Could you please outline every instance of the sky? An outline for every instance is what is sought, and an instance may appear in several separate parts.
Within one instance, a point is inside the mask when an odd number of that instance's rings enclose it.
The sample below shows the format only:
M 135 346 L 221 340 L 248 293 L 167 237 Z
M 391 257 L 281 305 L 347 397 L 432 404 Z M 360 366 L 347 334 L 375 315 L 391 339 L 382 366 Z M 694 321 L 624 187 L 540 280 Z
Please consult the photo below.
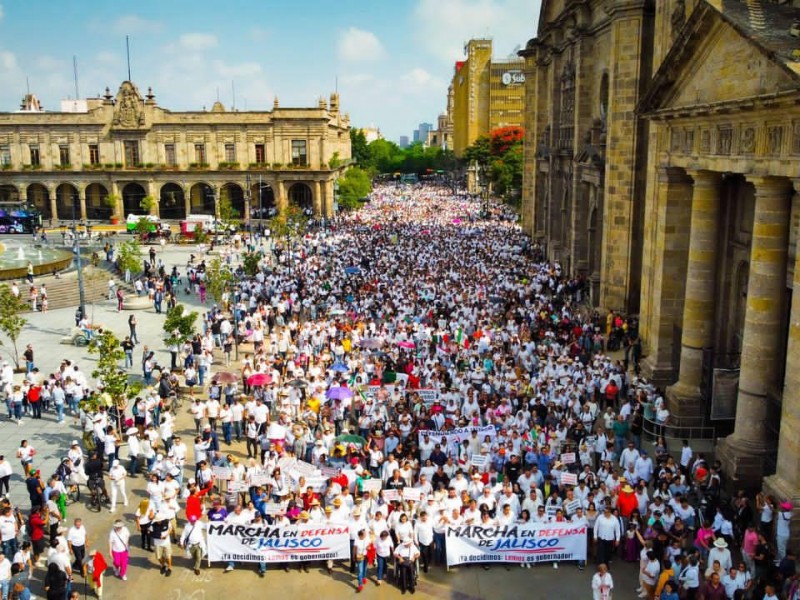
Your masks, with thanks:
M 341 109 L 349 113 L 353 127 L 378 126 L 386 138 L 397 141 L 402 134 L 410 137 L 421 121 L 436 124 L 437 115 L 446 108 L 446 94 L 455 61 L 463 58 L 464 42 L 473 37 L 492 37 L 495 57 L 506 57 L 536 34 L 540 0 L 223 0 L 140 0 L 134 3 L 105 0 L 0 0 L 0 111 L 16 111 L 26 91 L 26 79 L 46 110 L 57 110 L 62 99 L 74 98 L 73 56 L 77 57 L 79 97 L 100 96 L 108 85 L 114 95 L 127 74 L 125 36 L 130 36 L 131 76 L 143 95 L 151 86 L 159 106 L 174 110 L 210 109 L 217 96 L 229 110 L 234 102 L 237 110 L 270 110 L 277 95 L 281 106 L 314 106 L 338 87 Z

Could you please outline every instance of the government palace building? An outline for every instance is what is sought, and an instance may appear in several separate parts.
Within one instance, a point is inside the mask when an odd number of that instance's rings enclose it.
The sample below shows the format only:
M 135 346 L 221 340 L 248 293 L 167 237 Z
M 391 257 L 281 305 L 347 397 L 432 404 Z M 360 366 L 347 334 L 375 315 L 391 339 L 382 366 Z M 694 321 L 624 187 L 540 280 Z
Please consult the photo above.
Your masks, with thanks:
M 291 203 L 321 218 L 334 215 L 334 182 L 350 160 L 349 116 L 340 112 L 338 93 L 310 108 L 283 108 L 276 98 L 272 111 L 229 111 L 218 101 L 209 110 L 175 112 L 159 106 L 151 89 L 144 97 L 134 83 L 125 80 L 114 97 L 107 88 L 104 97 L 62 102 L 61 112 L 43 111 L 34 95 L 25 96 L 20 111 L 0 113 L 0 201 L 30 203 L 41 211 L 45 224 L 66 220 L 123 218 L 149 211 L 166 219 L 183 219 L 190 215 L 219 215 L 220 200 L 226 198 L 239 218 L 245 221 L 270 214 Z

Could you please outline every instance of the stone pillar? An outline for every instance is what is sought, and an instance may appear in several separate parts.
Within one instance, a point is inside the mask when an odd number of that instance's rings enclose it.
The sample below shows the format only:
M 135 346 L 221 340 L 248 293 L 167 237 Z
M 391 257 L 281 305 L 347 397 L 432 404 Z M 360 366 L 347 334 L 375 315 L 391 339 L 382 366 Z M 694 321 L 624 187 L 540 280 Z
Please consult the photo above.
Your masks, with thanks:
M 326 219 L 332 218 L 334 209 L 334 181 L 330 179 L 324 182 L 324 193 L 323 214 Z
M 679 378 L 678 382 L 666 391 L 670 410 L 678 417 L 700 417 L 704 412 L 700 389 L 703 361 L 703 349 L 713 346 L 715 307 L 715 293 L 717 262 L 717 246 L 721 174 L 709 171 L 691 171 L 690 175 L 694 181 L 691 205 L 691 219 L 686 277 L 685 297 L 683 307 Z
M 273 188 L 275 197 L 275 201 L 279 212 L 283 212 L 287 209 L 288 205 L 288 199 L 286 193 L 285 181 L 278 179 Z
M 79 197 L 80 219 L 86 222 L 87 218 L 86 193 L 86 188 L 79 188 Z
M 777 441 L 768 439 L 766 423 L 770 416 L 767 395 L 770 388 L 777 387 L 782 348 L 782 319 L 783 315 L 790 214 L 790 181 L 784 178 L 754 177 L 748 179 L 755 185 L 755 207 L 744 330 L 742 343 L 741 366 L 734 433 L 722 442 L 717 453 L 730 480 L 740 487 L 757 487 L 761 482 L 764 458 Z
M 786 356 L 777 462 L 776 474 L 764 479 L 764 489 L 779 500 L 791 500 L 796 509 L 794 513 L 790 530 L 791 534 L 790 547 L 796 547 L 800 539 L 800 509 L 800 480 L 800 409 L 800 252 L 796 252 L 794 269 L 792 302 L 789 325 L 788 344 Z M 794 180 L 795 193 L 800 196 L 800 180 Z
M 183 198 L 184 202 L 185 216 L 187 217 L 191 215 L 191 186 L 184 182 L 180 184 L 183 190 Z
M 48 189 L 48 200 L 50 204 L 51 216 L 52 220 L 55 225 L 62 216 L 58 214 L 57 205 L 57 195 L 55 191 Z
M 658 170 L 653 215 L 655 232 L 651 286 L 642 290 L 642 296 L 650 294 L 649 312 L 642 321 L 642 336 L 647 345 L 647 357 L 642 365 L 645 376 L 658 386 L 674 382 L 677 365 L 673 364 L 674 344 L 680 341 L 674 339 L 674 329 L 683 317 L 683 303 L 686 285 L 689 239 L 686 226 L 691 220 L 692 210 L 692 181 L 683 169 L 662 166 Z
M 321 184 L 319 180 L 315 180 L 313 183 L 313 190 L 312 188 L 313 198 L 312 202 L 313 208 L 313 212 L 314 218 L 320 218 L 323 214 L 323 201 L 322 197 Z
M 150 209 L 149 214 L 155 216 L 160 216 L 160 196 L 159 192 L 158 187 L 155 181 L 151 179 L 147 183 L 147 195 L 154 200 Z

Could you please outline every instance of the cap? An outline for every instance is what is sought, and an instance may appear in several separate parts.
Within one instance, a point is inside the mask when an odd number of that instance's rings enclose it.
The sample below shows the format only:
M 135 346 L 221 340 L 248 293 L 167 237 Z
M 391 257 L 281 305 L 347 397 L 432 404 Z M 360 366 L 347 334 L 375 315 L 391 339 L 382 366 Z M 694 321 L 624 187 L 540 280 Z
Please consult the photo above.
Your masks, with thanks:
M 74 446 L 80 445 L 78 444 L 80 443 L 76 440 L 72 440 L 71 444 L 69 445 Z

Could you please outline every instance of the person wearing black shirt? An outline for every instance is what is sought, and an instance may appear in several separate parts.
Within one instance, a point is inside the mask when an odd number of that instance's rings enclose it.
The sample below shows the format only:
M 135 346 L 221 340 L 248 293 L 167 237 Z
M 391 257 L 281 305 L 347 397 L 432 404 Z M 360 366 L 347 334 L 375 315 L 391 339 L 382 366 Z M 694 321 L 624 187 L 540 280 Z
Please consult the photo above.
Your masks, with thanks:
M 433 475 L 431 481 L 432 487 L 435 489 L 447 489 L 449 486 L 450 479 L 444 471 L 442 466 L 439 466 L 437 470 Z
M 125 354 L 125 367 L 133 367 L 133 354 L 134 344 L 131 340 L 129 336 L 126 336 L 124 340 L 120 344 Z
M 512 483 L 516 483 L 520 475 L 522 467 L 522 464 L 519 458 L 516 454 L 511 454 L 511 460 L 505 464 L 504 468 L 504 472 L 506 476 Z
M 90 456 L 90 457 L 86 462 L 84 469 L 89 485 L 90 491 L 94 485 L 100 494 L 101 492 L 103 498 L 107 496 L 103 476 L 103 471 L 104 463 L 95 450 Z
M 433 464 L 437 465 L 438 467 L 442 467 L 447 461 L 447 456 L 445 452 L 441 448 L 441 444 L 436 444 L 434 449 L 431 453 L 430 458 Z

